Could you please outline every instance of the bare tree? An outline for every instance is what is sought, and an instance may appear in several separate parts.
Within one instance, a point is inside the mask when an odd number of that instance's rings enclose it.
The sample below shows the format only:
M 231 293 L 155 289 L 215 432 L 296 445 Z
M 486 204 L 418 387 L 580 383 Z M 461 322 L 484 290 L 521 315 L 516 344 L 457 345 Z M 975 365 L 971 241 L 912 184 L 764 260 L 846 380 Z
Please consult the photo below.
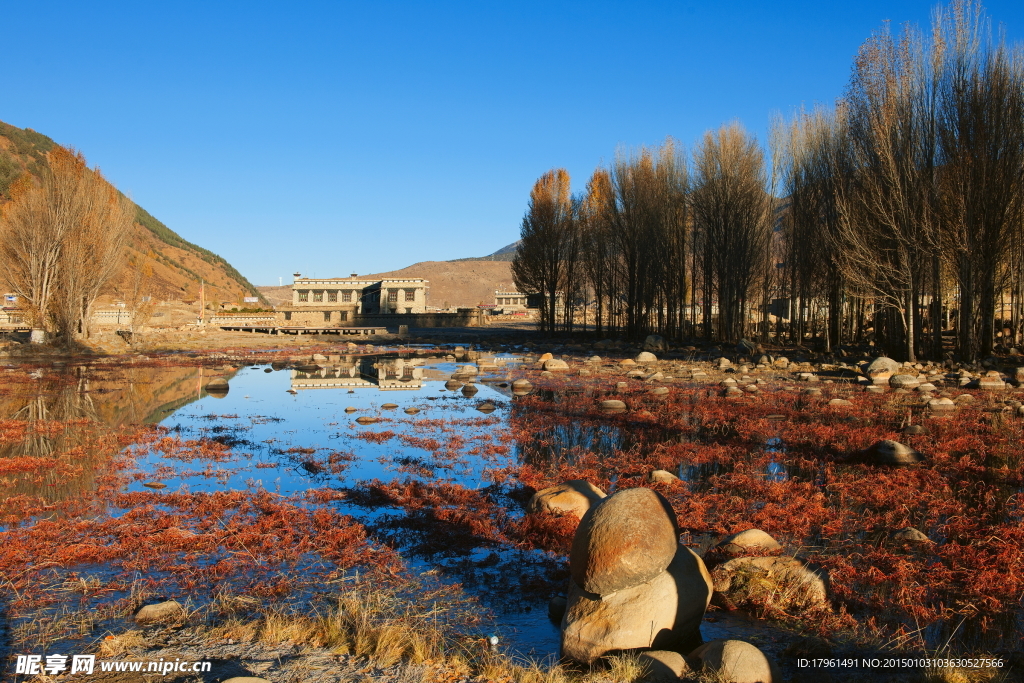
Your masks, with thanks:
M 717 335 L 723 339 L 737 339 L 745 334 L 750 301 L 756 279 L 769 255 L 773 200 L 767 190 L 768 180 L 761 148 L 737 123 L 706 134 L 695 152 L 693 188 L 690 195 L 698 247 L 702 253 L 705 333 L 711 326 L 711 296 L 716 296 L 719 313 Z
M 94 301 L 120 270 L 125 247 L 134 221 L 133 205 L 101 176 L 100 171 L 88 169 L 84 155 L 58 145 L 48 155 L 48 166 L 37 183 L 27 176 L 18 181 L 12 191 L 12 199 L 0 218 L 0 251 L 5 263 L 4 277 L 9 287 L 28 304 L 34 328 L 53 334 L 65 344 L 77 335 L 88 335 L 88 321 Z
M 524 292 L 542 294 L 542 329 L 553 332 L 556 326 L 558 297 L 565 284 L 566 269 L 565 261 L 573 256 L 569 253 L 576 246 L 572 197 L 570 193 L 570 178 L 566 169 L 554 169 L 541 176 L 532 188 L 529 206 L 521 226 L 521 244 L 512 262 L 512 274 L 517 287 Z

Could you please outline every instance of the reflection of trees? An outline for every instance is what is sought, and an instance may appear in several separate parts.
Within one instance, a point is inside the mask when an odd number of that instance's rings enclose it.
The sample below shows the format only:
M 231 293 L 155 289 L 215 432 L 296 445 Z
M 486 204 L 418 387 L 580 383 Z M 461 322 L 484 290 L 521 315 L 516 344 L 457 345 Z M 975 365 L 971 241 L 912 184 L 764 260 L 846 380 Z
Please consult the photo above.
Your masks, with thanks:
M 0 458 L 30 457 L 52 459 L 54 465 L 12 474 L 0 481 L 0 501 L 17 496 L 27 496 L 51 504 L 70 499 L 95 488 L 95 473 L 114 452 L 100 437 L 119 425 L 153 423 L 165 417 L 167 413 L 200 397 L 203 370 L 195 367 L 160 368 L 121 368 L 113 371 L 76 367 L 59 376 L 43 380 L 26 391 L 16 392 L 4 398 L 0 408 L 4 417 L 24 423 L 24 438 L 0 446 Z

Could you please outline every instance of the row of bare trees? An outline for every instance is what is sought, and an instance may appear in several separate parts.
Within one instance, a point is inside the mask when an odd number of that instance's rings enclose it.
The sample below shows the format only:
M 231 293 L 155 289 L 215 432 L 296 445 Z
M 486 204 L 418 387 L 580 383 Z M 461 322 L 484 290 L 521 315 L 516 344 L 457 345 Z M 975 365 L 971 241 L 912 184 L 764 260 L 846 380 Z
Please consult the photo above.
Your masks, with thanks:
M 745 336 L 802 343 L 810 339 L 826 347 L 871 338 L 889 353 L 909 358 L 943 356 L 943 332 L 964 361 L 989 355 L 1004 328 L 1019 336 L 1024 295 L 1024 54 L 992 34 L 979 4 L 964 0 L 937 11 L 930 34 L 908 26 L 895 36 L 887 27 L 873 35 L 858 52 L 847 94 L 832 108 L 817 108 L 773 124 L 770 165 L 761 146 L 735 123 L 705 135 L 688 157 L 671 139 L 661 147 L 618 156 L 609 168 L 597 169 L 584 192 L 573 198 L 564 169 L 547 174 L 535 186 L 523 225 L 521 250 L 512 266 L 518 288 L 544 295 L 544 325 L 549 331 L 584 322 L 600 331 L 612 327 L 634 337 L 649 333 L 734 341 Z M 547 257 L 541 277 L 539 254 Z
M 589 323 L 599 331 L 618 328 L 633 336 L 657 332 L 680 338 L 699 326 L 708 337 L 737 338 L 749 332 L 751 316 L 763 303 L 772 231 L 773 203 L 762 150 L 753 138 L 735 123 L 705 135 L 690 159 L 671 138 L 658 148 L 644 148 L 633 154 L 619 154 L 609 169 L 597 168 L 581 195 L 570 195 L 568 173 L 562 168 L 547 173 L 535 184 L 521 230 L 521 244 L 511 266 L 516 284 L 523 291 L 542 295 L 542 328 L 552 331 Z
M 134 205 L 104 179 L 98 170 L 89 168 L 81 153 L 58 146 L 49 151 L 47 164 L 39 178 L 26 173 L 13 184 L 10 190 L 10 201 L 0 208 L 0 276 L 9 291 L 17 296 L 30 317 L 35 341 L 45 335 L 57 343 L 67 345 L 77 338 L 88 336 L 91 313 L 97 299 L 123 271 L 128 243 L 135 216 Z

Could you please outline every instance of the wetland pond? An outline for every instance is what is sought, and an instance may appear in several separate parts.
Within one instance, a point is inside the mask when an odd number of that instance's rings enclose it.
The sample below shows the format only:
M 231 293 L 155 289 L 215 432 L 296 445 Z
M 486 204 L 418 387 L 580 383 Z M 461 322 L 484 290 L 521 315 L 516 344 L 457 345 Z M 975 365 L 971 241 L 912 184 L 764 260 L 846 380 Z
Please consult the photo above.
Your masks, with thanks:
M 5 548 L 0 574 L 11 590 L 0 603 L 0 643 L 60 648 L 132 627 L 125 608 L 169 597 L 203 608 L 236 594 L 302 612 L 343 584 L 365 577 L 415 576 L 408 598 L 452 602 L 477 636 L 497 635 L 505 650 L 541 659 L 557 656 L 559 633 L 548 617 L 548 601 L 568 584 L 567 554 L 576 521 L 524 512 L 532 491 L 571 479 L 589 479 L 605 490 L 641 485 L 652 468 L 673 470 L 682 481 L 672 486 L 657 484 L 678 512 L 683 541 L 703 552 L 722 534 L 751 526 L 770 530 L 832 573 L 835 595 L 868 617 L 929 575 L 949 580 L 948 592 L 963 594 L 961 562 L 992 561 L 1019 573 L 1020 548 L 1010 557 L 991 544 L 942 554 L 953 543 L 972 546 L 971 535 L 1018 536 L 1021 516 L 1019 426 L 1002 427 L 981 458 L 1001 457 L 1015 473 L 962 491 L 948 482 L 968 482 L 961 422 L 938 423 L 918 442 L 934 451 L 956 439 L 958 460 L 941 469 L 870 472 L 860 465 L 839 467 L 834 456 L 900 430 L 905 409 L 869 395 L 849 412 L 820 407 L 782 390 L 729 403 L 706 387 L 687 382 L 655 397 L 639 381 L 623 392 L 616 373 L 590 378 L 529 376 L 538 389 L 513 394 L 511 381 L 528 373 L 515 353 L 474 355 L 474 374 L 445 350 L 403 350 L 385 353 L 318 357 L 316 361 L 172 359 L 6 368 L 0 455 L 0 532 Z M 946 592 L 917 593 L 889 615 L 889 633 L 906 636 L 904 625 L 927 620 L 926 647 L 947 640 L 965 621 L 945 607 Z M 711 611 L 701 628 L 705 639 L 742 637 L 779 656 L 787 632 L 739 613 Z M 961 631 L 967 651 L 1019 642 L 1020 612 L 1011 606 L 991 619 L 972 619 Z M 884 530 L 913 525 L 946 544 L 904 552 L 887 542 Z M 631 402 L 625 415 L 604 415 L 594 406 L 613 393 Z M 821 617 L 819 630 L 851 626 L 845 606 L 840 617 Z M 968 507 L 978 513 L 973 527 L 955 515 Z M 994 606 L 1002 592 L 984 593 Z

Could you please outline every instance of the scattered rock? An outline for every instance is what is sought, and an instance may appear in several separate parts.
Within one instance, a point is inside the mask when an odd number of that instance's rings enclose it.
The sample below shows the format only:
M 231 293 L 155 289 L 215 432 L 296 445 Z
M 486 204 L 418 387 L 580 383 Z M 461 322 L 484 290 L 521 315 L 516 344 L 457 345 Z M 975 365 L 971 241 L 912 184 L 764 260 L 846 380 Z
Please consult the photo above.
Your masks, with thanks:
M 755 646 L 742 640 L 714 640 L 699 647 L 690 654 L 690 658 L 700 663 L 700 668 L 712 674 L 717 683 L 781 683 L 783 679 L 777 665 Z
M 665 470 L 657 469 L 659 470 L 654 470 L 648 474 L 646 479 L 648 483 L 658 483 L 671 484 L 680 481 L 679 477 L 672 473 Z
M 635 362 L 640 363 L 646 363 L 655 362 L 659 359 L 652 353 L 648 351 L 643 351 L 634 358 Z
M 465 397 L 471 397 L 478 393 L 478 388 L 472 384 L 468 384 L 463 386 L 461 392 Z
M 539 361 L 542 362 L 553 359 L 553 355 L 550 352 L 542 354 L 539 358 Z
M 865 370 L 865 374 L 876 384 L 882 384 L 887 383 L 890 379 L 900 368 L 900 363 L 883 356 L 875 359 L 869 364 Z
M 853 404 L 848 400 L 840 398 L 834 398 L 829 401 L 829 405 L 834 406 L 852 406 Z
M 207 383 L 205 387 L 206 393 L 215 398 L 224 398 L 229 392 L 229 381 L 223 378 L 215 378 Z
M 476 410 L 483 413 L 490 413 L 496 411 L 496 405 L 488 401 L 486 401 L 476 406 Z
M 649 390 L 649 394 L 656 396 L 666 397 L 670 393 L 668 387 L 654 387 Z
M 734 557 L 742 555 L 753 550 L 766 551 L 777 550 L 783 548 L 775 539 L 765 532 L 759 529 L 749 529 L 722 539 L 715 547 L 724 554 Z
M 404 412 L 407 414 L 412 415 L 420 413 L 420 409 L 413 407 L 407 407 Z
M 394 403 L 386 403 L 381 406 L 382 409 L 387 409 L 389 410 L 398 408 L 398 405 Z
M 571 514 L 581 519 L 590 508 L 606 497 L 604 492 L 586 480 L 573 480 L 561 484 L 543 489 L 532 496 L 527 507 L 530 512 L 546 512 L 556 514 Z
M 913 389 L 917 388 L 921 385 L 921 381 L 916 376 L 901 374 L 896 374 L 889 378 L 888 382 L 889 386 L 895 389 Z
M 899 442 L 889 439 L 880 441 L 863 451 L 863 455 L 871 462 L 882 465 L 906 465 L 920 463 L 923 459 L 920 453 L 914 449 Z
M 654 490 L 643 488 L 632 488 L 618 491 L 592 507 L 583 518 L 574 536 L 570 554 L 570 568 L 574 583 L 587 592 L 603 596 L 649 581 L 666 569 L 676 553 L 678 531 L 674 512 L 666 499 Z
M 463 383 L 460 382 L 453 379 L 449 379 L 444 385 L 447 390 L 453 391 L 462 387 Z
M 614 399 L 608 399 L 606 400 L 602 400 L 599 405 L 602 411 L 609 413 L 619 413 L 624 412 L 627 408 L 626 404 L 623 401 Z
M 514 395 L 521 396 L 529 394 L 534 388 L 530 381 L 523 379 L 519 379 L 512 382 L 512 392 Z
M 940 397 L 938 398 L 933 398 L 928 401 L 927 406 L 930 412 L 940 414 L 949 414 L 955 411 L 957 406 L 952 399 L 945 397 Z
M 360 424 L 373 424 L 378 422 L 379 420 L 378 418 L 369 416 L 363 416 L 356 418 L 356 422 Z
M 551 359 L 544 361 L 543 367 L 545 371 L 565 371 L 569 370 L 569 365 L 564 360 L 558 359 Z
M 934 543 L 924 533 L 912 527 L 906 527 L 906 528 L 893 532 L 891 536 L 893 540 L 907 543 L 924 544 Z
M 680 653 L 666 650 L 653 650 L 640 653 L 638 657 L 638 662 L 643 669 L 641 676 L 637 681 L 641 683 L 678 683 L 683 676 L 689 674 L 692 670 L 686 660 Z
M 135 621 L 140 624 L 146 624 L 170 621 L 184 617 L 185 611 L 182 605 L 176 601 L 172 600 L 144 606 L 135 615 Z
M 920 435 L 929 434 L 928 429 L 921 425 L 907 425 L 902 431 L 903 434 L 908 435 Z

